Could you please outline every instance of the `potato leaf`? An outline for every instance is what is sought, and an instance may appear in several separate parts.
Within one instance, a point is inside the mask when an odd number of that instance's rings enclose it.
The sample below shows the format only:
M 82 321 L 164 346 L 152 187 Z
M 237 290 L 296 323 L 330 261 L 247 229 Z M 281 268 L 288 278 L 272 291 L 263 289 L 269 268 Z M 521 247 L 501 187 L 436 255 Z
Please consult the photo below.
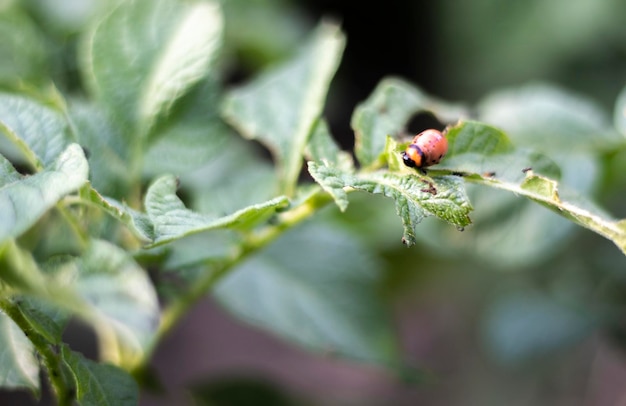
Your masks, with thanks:
M 201 214 L 185 208 L 184 204 L 176 195 L 177 180 L 174 176 L 166 175 L 156 180 L 150 187 L 146 195 L 145 202 L 146 212 L 154 227 L 154 244 L 162 244 L 196 233 L 221 228 L 230 228 L 240 230 L 248 229 L 265 220 L 272 215 L 279 209 L 286 207 L 290 200 L 283 196 L 277 197 L 268 201 L 244 208 L 224 217 L 217 217 Z
M 618 221 L 613 219 L 596 206 L 558 182 L 559 168 L 543 155 L 516 150 L 508 153 L 510 147 L 502 148 L 494 146 L 503 145 L 502 135 L 496 128 L 476 122 L 464 122 L 450 129 L 448 133 L 450 143 L 451 157 L 440 166 L 453 168 L 465 175 L 465 180 L 509 191 L 539 203 L 579 225 L 589 229 L 613 241 L 626 254 L 626 231 L 623 221 Z M 473 151 L 483 151 L 482 156 Z M 481 142 L 471 140 L 478 140 L 483 137 Z M 487 146 L 494 145 L 493 149 Z
M 3 220 L 0 224 L 0 243 L 10 238 L 19 236 L 36 222 L 43 214 L 57 203 L 63 196 L 77 190 L 87 181 L 88 169 L 88 163 L 80 146 L 76 144 L 71 144 L 59 155 L 56 161 L 47 168 L 35 174 L 7 184 L 0 188 L 0 213 L 3 213 Z
M 32 344 L 21 329 L 4 313 L 0 311 L 0 359 L 2 360 L 3 372 L 0 376 L 0 387 L 13 389 L 18 388 L 26 388 L 31 390 L 34 394 L 39 394 L 39 363 L 35 355 L 34 348 Z
M 301 169 L 303 152 L 314 127 L 322 113 L 326 96 L 330 82 L 338 66 L 344 46 L 344 36 L 336 25 L 322 24 L 307 45 L 292 59 L 280 66 L 268 71 L 248 84 L 233 90 L 226 98 L 223 111 L 226 118 L 233 125 L 247 138 L 257 139 L 271 149 L 277 161 L 281 184 L 281 191 L 288 196 L 292 195 Z
M 163 0 L 149 1 L 134 1 L 124 2 L 96 25 L 85 41 L 83 48 L 82 71 L 92 91 L 113 113 L 125 125 L 139 131 L 138 135 L 145 135 L 158 116 L 168 111 L 169 107 L 193 85 L 203 78 L 210 70 L 221 45 L 222 19 L 219 6 L 212 2 L 197 2 L 181 7 L 174 2 Z
M 111 405 L 130 406 L 137 405 L 139 401 L 139 390 L 136 382 L 127 372 L 113 365 L 95 362 L 86 358 L 78 352 L 72 351 L 66 346 L 62 346 L 61 354 L 66 365 L 74 379 L 76 387 L 76 397 L 79 405 L 83 405 L 106 406 Z
M 326 353 L 330 352 L 364 361 L 375 362 L 390 366 L 398 366 L 398 349 L 388 317 L 377 292 L 379 279 L 378 262 L 352 235 L 338 229 L 320 224 L 310 223 L 289 231 L 267 249 L 255 255 L 225 277 L 216 287 L 215 293 L 219 301 L 242 318 L 307 347 Z
M 74 139 L 69 129 L 68 123 L 62 113 L 33 99 L 12 94 L 0 93 L 0 130 L 15 149 L 19 151 L 26 160 L 34 169 L 38 170 L 53 163 Z
M 416 227 L 425 217 L 435 216 L 461 229 L 471 223 L 469 216 L 472 207 L 465 193 L 463 181 L 457 176 L 437 176 L 430 178 L 417 175 L 384 171 L 374 172 L 352 173 L 330 166 L 309 161 L 309 171 L 315 180 L 334 198 L 340 209 L 345 210 L 348 204 L 346 189 L 360 190 L 375 194 L 381 194 L 394 200 L 397 212 L 402 220 L 404 228 L 403 240 L 409 247 L 415 243 Z

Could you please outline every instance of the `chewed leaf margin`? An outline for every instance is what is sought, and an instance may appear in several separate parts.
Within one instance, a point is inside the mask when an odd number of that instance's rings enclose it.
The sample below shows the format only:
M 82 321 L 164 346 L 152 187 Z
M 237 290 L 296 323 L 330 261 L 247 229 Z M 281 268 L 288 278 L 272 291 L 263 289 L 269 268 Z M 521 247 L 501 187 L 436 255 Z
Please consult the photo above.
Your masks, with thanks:
M 462 179 L 456 176 L 449 175 L 430 177 L 386 171 L 355 173 L 350 173 L 323 163 L 309 162 L 308 166 L 310 174 L 333 198 L 341 210 L 345 210 L 348 204 L 347 191 L 360 190 L 375 194 L 381 194 L 394 200 L 397 212 L 402 220 L 404 228 L 403 241 L 408 247 L 416 243 L 415 232 L 416 227 L 425 217 L 434 216 L 461 229 L 471 224 L 469 214 L 473 209 L 465 192 Z

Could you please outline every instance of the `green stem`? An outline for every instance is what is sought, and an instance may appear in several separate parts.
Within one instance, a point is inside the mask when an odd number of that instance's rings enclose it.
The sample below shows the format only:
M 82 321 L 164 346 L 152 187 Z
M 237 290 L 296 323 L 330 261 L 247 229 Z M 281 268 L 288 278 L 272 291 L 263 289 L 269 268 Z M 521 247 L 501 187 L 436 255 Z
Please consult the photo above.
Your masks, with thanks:
M 135 373 L 140 373 L 156 348 L 157 344 L 174 328 L 184 315 L 220 280 L 245 259 L 267 246 L 286 231 L 310 217 L 321 208 L 332 202 L 332 198 L 320 188 L 317 192 L 313 193 L 304 203 L 291 210 L 281 213 L 278 217 L 278 221 L 260 230 L 245 240 L 234 254 L 208 272 L 196 282 L 192 286 L 186 293 L 167 307 L 162 316 L 160 325 L 151 345 L 146 351 L 143 358 L 135 368 Z
M 59 406 L 68 406 L 72 404 L 73 391 L 67 385 L 62 376 L 60 355 L 59 355 L 57 346 L 49 342 L 44 336 L 37 332 L 23 314 L 20 308 L 18 300 L 4 298 L 0 300 L 0 309 L 9 316 L 24 333 L 31 342 L 39 354 L 46 369 L 49 380 L 57 399 Z

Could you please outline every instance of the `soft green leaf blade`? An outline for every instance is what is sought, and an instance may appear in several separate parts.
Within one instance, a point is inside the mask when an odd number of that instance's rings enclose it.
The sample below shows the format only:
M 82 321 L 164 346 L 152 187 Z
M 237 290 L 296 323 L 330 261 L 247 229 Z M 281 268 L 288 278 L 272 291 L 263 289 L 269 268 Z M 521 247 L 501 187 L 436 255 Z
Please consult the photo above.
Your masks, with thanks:
M 492 155 L 512 152 L 515 148 L 505 133 L 495 127 L 481 123 L 467 120 L 448 128 L 445 134 L 448 141 L 448 152 L 447 157 L 463 154 L 472 153 L 481 153 L 485 155 Z
M 365 172 L 354 174 L 326 165 L 310 162 L 309 169 L 312 176 L 334 198 L 340 209 L 345 210 L 348 202 L 346 192 L 347 188 L 364 191 L 375 194 L 381 194 L 394 200 L 397 212 L 402 220 L 404 227 L 403 241 L 409 246 L 413 245 L 416 241 L 416 227 L 425 217 L 435 216 L 461 229 L 471 223 L 469 216 L 472 207 L 465 192 L 463 181 L 459 176 L 435 176 L 431 178 L 422 177 L 411 174 L 392 172 Z
M 512 181 L 521 181 L 524 177 L 524 170 L 531 167 L 536 172 L 558 178 L 560 174 L 560 169 L 552 160 L 541 154 L 529 150 L 515 149 L 509 138 L 502 130 L 486 124 L 474 121 L 462 121 L 456 125 L 448 128 L 446 132 L 449 148 L 447 156 L 435 169 L 448 169 L 455 172 L 480 174 L 486 177 L 495 177 Z
M 479 122 L 462 122 L 448 130 L 451 154 L 437 168 L 445 168 L 445 173 L 449 171 L 459 171 L 467 181 L 513 192 L 517 196 L 523 196 L 535 201 L 579 225 L 592 230 L 611 240 L 623 251 L 625 247 L 624 231 L 617 222 L 590 202 L 573 192 L 564 184 L 554 179 L 559 177 L 560 173 L 559 167 L 543 155 L 522 150 L 509 151 L 509 147 L 489 149 L 483 145 L 498 145 L 498 139 L 506 135 L 493 127 Z M 531 231 L 526 229 L 530 225 L 522 223 L 506 228 L 506 234 L 511 234 L 507 228 L 516 228 L 518 234 L 530 241 L 537 239 L 543 243 L 546 236 L 551 238 L 544 242 L 554 244 L 557 236 L 564 239 L 567 223 L 557 222 L 543 211 L 535 211 L 519 206 L 515 197 L 501 199 L 491 194 L 478 202 L 474 195 L 475 203 L 489 208 L 481 219 L 476 221 L 479 228 L 481 222 L 493 221 L 494 216 L 512 212 L 517 219 L 512 224 L 528 218 L 532 223 Z M 500 253 L 507 237 L 498 233 L 495 228 L 486 227 L 486 234 L 491 234 L 491 240 L 478 235 L 472 239 L 471 250 L 481 249 L 472 245 L 484 240 L 484 251 L 495 251 L 496 257 Z M 470 143 L 462 140 L 478 139 L 477 134 L 481 134 L 486 138 L 482 142 Z M 531 250 L 535 255 L 525 261 L 539 258 L 541 254 L 539 248 Z M 453 243 L 449 236 L 442 235 L 440 241 L 444 240 Z M 476 153 L 481 150 L 487 151 L 485 156 Z M 429 233 L 430 239 L 435 241 L 434 233 Z M 459 143 L 470 147 L 459 148 Z M 506 146 L 509 142 L 499 141 Z
M 276 197 L 278 189 L 276 173 L 273 165 L 255 154 L 249 143 L 233 138 L 219 156 L 198 170 L 181 177 L 182 184 L 187 188 L 194 191 L 193 197 L 190 201 L 190 206 L 197 211 L 219 217 L 227 213 L 236 211 Z
M 355 237 L 339 230 L 320 224 L 308 224 L 286 233 L 266 250 L 250 259 L 232 272 L 216 286 L 215 293 L 219 301 L 245 320 L 318 351 L 337 353 L 344 356 L 389 365 L 397 365 L 397 344 L 384 307 L 377 293 L 378 265 L 376 260 L 367 249 L 360 245 Z
M 102 210 L 128 227 L 130 231 L 144 243 L 150 242 L 155 238 L 153 226 L 146 214 L 137 211 L 118 201 L 112 198 L 103 196 L 90 185 L 86 185 L 80 189 L 80 196 L 83 204 L 92 205 Z
M 12 183 L 21 179 L 20 175 L 15 169 L 9 160 L 8 160 L 2 155 L 0 155 L 0 188 L 8 184 Z
M 427 216 L 434 216 L 455 226 L 460 230 L 472 223 L 468 215 L 473 209 L 471 204 L 465 192 L 463 180 L 455 176 L 434 176 L 431 180 L 409 175 L 391 173 L 378 172 L 360 175 L 350 186 L 374 194 L 381 194 L 394 200 L 397 212 L 403 222 L 404 230 L 403 241 L 408 247 L 416 243 L 416 226 Z
M 134 1 L 124 2 L 97 25 L 86 39 L 83 49 L 84 53 L 82 70 L 93 92 L 113 111 L 115 116 L 142 134 L 151 127 L 157 117 L 167 111 L 173 102 L 208 73 L 221 44 L 222 19 L 218 4 L 211 2 L 200 2 L 185 4 L 164 0 L 149 1 Z
M 21 263 L 16 268 L 21 275 L 31 274 L 37 278 L 39 290 L 21 289 L 26 293 L 18 296 L 19 304 L 19 309 L 23 316 L 34 330 L 38 333 L 49 343 L 58 344 L 62 341 L 62 335 L 71 315 L 72 304 L 80 303 L 68 295 L 62 286 L 66 285 L 67 281 L 63 276 L 66 265 L 72 261 L 73 257 L 66 255 L 58 255 L 49 259 L 39 268 L 29 252 L 23 249 L 18 250 L 15 245 L 13 256 L 22 256 Z M 66 296 L 62 299 L 55 302 L 54 297 Z M 64 291 L 58 294 L 54 293 L 57 288 Z
M 212 161 L 218 159 L 233 147 L 233 132 L 222 120 L 219 110 L 222 98 L 222 92 L 215 78 L 208 78 L 199 84 L 185 96 L 178 100 L 167 119 L 159 122 L 159 132 L 150 138 L 144 161 L 143 173 L 145 177 L 154 178 L 169 173 L 184 175 L 197 170 Z
M 610 217 L 592 203 L 549 178 L 540 175 L 536 175 L 529 171 L 523 181 L 519 184 L 511 182 L 501 181 L 494 178 L 470 177 L 466 179 L 489 186 L 509 191 L 532 200 L 548 208 L 578 225 L 591 230 L 614 242 L 622 252 L 626 255 L 626 231 L 623 227 L 623 223 Z
M 62 113 L 37 101 L 22 96 L 4 93 L 0 93 L 0 131 L 8 140 L 22 155 L 33 168 L 40 169 L 53 163 L 68 145 L 74 141 L 67 122 Z
M 312 38 L 296 57 L 282 65 L 267 72 L 248 84 L 233 90 L 225 101 L 223 110 L 226 119 L 238 129 L 245 137 L 259 140 L 271 149 L 278 164 L 281 183 L 281 191 L 288 196 L 293 195 L 295 184 L 301 169 L 303 152 L 314 126 L 322 113 L 325 99 L 331 80 L 337 68 L 344 47 L 345 39 L 338 26 L 330 24 L 322 24 Z
M 7 243 L 0 252 L 1 268 L 3 281 L 16 290 L 28 294 L 37 299 L 44 299 L 47 303 L 27 300 L 25 316 L 39 332 L 52 342 L 58 342 L 67 312 L 75 314 L 94 327 L 100 336 L 104 351 L 103 356 L 128 366 L 140 358 L 151 341 L 158 326 L 160 314 L 157 297 L 149 277 L 127 252 L 108 242 L 94 239 L 90 241 L 81 257 L 73 258 L 69 257 L 57 265 L 47 278 L 39 269 L 29 253 Z M 9 271 L 19 271 L 20 280 L 5 278 Z
M 67 346 L 63 346 L 61 353 L 64 361 L 74 377 L 76 385 L 76 396 L 79 405 L 102 406 L 121 405 L 136 406 L 139 401 L 139 390 L 137 384 L 131 376 L 123 370 L 113 365 L 101 363 L 97 363 L 86 358 L 82 355 L 76 352 L 70 350 Z
M 618 96 L 615 106 L 614 117 L 614 124 L 617 129 L 622 135 L 622 136 L 626 137 L 626 87 L 624 87 Z
M 217 53 L 221 46 L 222 38 L 223 22 L 219 4 L 205 1 L 191 4 L 180 17 L 180 21 L 161 54 L 157 60 L 140 101 L 140 115 L 144 121 L 149 123 L 160 114 L 169 110 L 175 100 L 185 93 L 193 85 L 208 74 L 217 57 Z
M 347 173 L 340 169 L 327 164 L 310 161 L 308 164 L 308 171 L 314 179 L 333 199 L 342 212 L 347 209 L 349 202 L 347 193 L 345 189 L 353 180 L 353 175 L 352 171 Z
M 430 112 L 444 122 L 452 122 L 468 115 L 466 111 L 462 106 L 446 103 L 428 95 L 408 82 L 395 78 L 387 78 L 382 80 L 367 100 L 356 107 L 350 124 L 355 132 L 355 153 L 360 164 L 365 167 L 369 167 L 375 163 L 383 152 L 388 135 L 397 137 L 403 133 L 406 125 L 411 117 L 420 112 Z
M 267 219 L 279 209 L 286 207 L 289 203 L 289 199 L 283 196 L 277 197 L 268 201 L 244 208 L 224 217 L 215 217 L 198 213 L 185 208 L 184 204 L 176 195 L 177 182 L 175 176 L 167 175 L 156 180 L 151 186 L 146 194 L 145 202 L 146 212 L 154 226 L 155 238 L 154 243 L 162 244 L 191 234 L 220 228 L 247 229 Z
M 18 245 L 15 239 L 9 239 L 0 245 L 0 290 L 6 290 L 11 294 L 18 293 L 28 293 L 45 296 L 46 292 L 46 280 L 31 253 L 25 250 Z
M 346 170 L 351 170 L 354 166 L 352 157 L 349 153 L 342 151 L 333 138 L 325 120 L 319 120 L 314 128 L 306 148 L 305 153 L 308 160 L 321 162 L 323 161 Z
M 180 176 L 180 183 L 187 199 L 186 206 L 191 210 L 204 214 L 207 219 L 211 218 L 216 219 L 239 210 L 243 210 L 260 202 L 267 202 L 276 197 L 277 187 L 275 168 L 268 162 L 255 154 L 255 150 L 248 142 L 231 136 L 225 147 L 219 154 L 199 168 Z M 168 253 L 166 262 L 163 266 L 186 279 L 193 278 L 196 273 L 184 270 L 212 259 L 230 256 L 242 238 L 238 231 L 221 228 L 187 236 L 185 238 L 173 241 L 164 248 Z M 200 267 L 199 274 L 204 274 L 204 268 Z M 268 210 L 270 216 L 273 210 Z
M 76 144 L 71 144 L 59 155 L 57 159 L 49 168 L 19 181 L 8 184 L 0 189 L 0 213 L 3 213 L 3 220 L 0 224 L 0 243 L 9 238 L 19 236 L 31 226 L 48 210 L 52 207 L 65 195 L 77 190 L 87 181 L 88 171 L 88 163 L 80 146 Z
M 59 344 L 62 339 L 62 334 L 70 317 L 68 312 L 50 304 L 33 296 L 25 296 L 20 299 L 20 309 L 24 316 L 35 330 L 51 343 Z
M 623 222 L 616 220 L 594 204 L 576 193 L 569 190 L 565 187 L 559 186 L 557 182 L 539 175 L 529 174 L 520 187 L 525 196 L 545 206 L 579 225 L 595 232 L 614 242 L 626 256 L 626 231 L 623 226 Z
M 88 320 L 93 323 L 97 331 L 114 331 L 123 352 L 123 361 L 131 363 L 140 356 L 150 343 L 158 326 L 160 314 L 158 300 L 152 284 L 146 272 L 122 249 L 107 242 L 99 240 L 92 240 L 86 251 L 76 262 L 76 273 L 73 288 L 76 292 L 90 307 L 89 311 L 93 316 Z M 103 354 L 118 360 L 119 354 Z M 116 346 L 104 347 L 110 350 Z
M 35 354 L 33 345 L 19 328 L 4 312 L 0 311 L 0 365 L 2 365 L 0 376 L 0 387 L 10 389 L 30 389 L 33 393 L 38 394 L 40 389 L 39 378 L 39 364 Z
M 99 192 L 108 196 L 121 197 L 126 195 L 129 187 L 129 167 L 131 142 L 124 138 L 123 133 L 101 107 L 87 101 L 74 99 L 69 102 L 68 113 L 76 133 L 78 141 L 90 154 L 89 158 L 91 183 Z
M 532 84 L 513 89 L 504 90 L 494 93 L 481 102 L 478 107 L 479 120 L 505 129 L 516 145 L 530 147 L 552 154 L 562 152 L 562 147 L 566 144 L 568 153 L 575 151 L 587 154 L 591 152 L 604 149 L 620 141 L 611 125 L 610 119 L 600 106 L 585 98 L 553 86 L 538 84 Z
M 588 309 L 569 306 L 537 292 L 518 292 L 498 299 L 490 307 L 483 323 L 482 334 L 487 350 L 501 362 L 512 364 L 536 359 L 573 344 L 592 332 L 596 324 L 592 313 Z
M 0 11 L 0 38 L 2 38 L 2 45 L 0 49 L 0 85 L 15 86 L 19 81 L 38 82 L 48 74 L 46 63 L 45 42 L 43 37 L 34 22 L 15 4 L 6 3 Z
M 619 142 L 623 142 L 612 127 L 608 116 L 604 110 L 591 100 L 556 87 L 543 84 L 533 84 L 511 89 L 500 90 L 484 99 L 477 108 L 479 118 L 501 127 L 517 146 L 531 148 L 547 156 L 559 166 L 559 174 L 540 167 L 535 163 L 512 163 L 509 171 L 518 176 L 505 176 L 506 181 L 518 184 L 524 180 L 520 169 L 532 167 L 534 173 L 559 180 L 561 187 L 573 188 L 581 194 L 591 195 L 595 192 L 602 172 L 602 153 L 615 148 Z M 492 235 L 483 232 L 472 242 L 483 246 L 474 248 L 473 252 L 482 252 L 485 257 L 502 256 L 503 262 L 510 264 L 515 262 L 526 263 L 530 261 L 536 262 L 553 254 L 572 237 L 574 224 L 539 207 L 531 202 L 520 202 L 512 195 L 497 194 L 490 191 L 480 191 L 477 199 L 502 201 L 498 212 L 511 214 L 500 216 L 503 229 L 517 229 L 517 233 L 498 232 L 495 226 L 486 231 Z M 503 207 L 508 200 L 508 208 Z M 474 198 L 477 208 L 479 202 Z

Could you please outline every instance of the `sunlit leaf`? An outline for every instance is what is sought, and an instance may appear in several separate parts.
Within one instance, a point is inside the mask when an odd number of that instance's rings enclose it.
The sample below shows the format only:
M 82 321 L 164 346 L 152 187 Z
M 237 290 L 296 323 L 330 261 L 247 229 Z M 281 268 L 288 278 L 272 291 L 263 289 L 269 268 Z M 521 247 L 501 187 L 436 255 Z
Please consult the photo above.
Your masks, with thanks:
M 483 157 L 475 154 L 453 153 L 449 161 L 445 161 L 447 166 L 458 162 L 460 169 L 465 169 L 462 163 L 466 162 L 470 168 L 474 159 L 478 162 L 477 171 L 470 170 L 464 173 L 466 180 L 515 193 L 516 196 L 524 196 L 548 208 L 581 226 L 589 229 L 613 241 L 626 254 L 626 234 L 620 222 L 611 218 L 600 209 L 586 199 L 573 192 L 565 185 L 559 184 L 556 179 L 536 174 L 535 169 L 541 173 L 554 176 L 558 174 L 557 167 L 548 160 L 538 155 L 527 156 L 529 167 L 521 168 L 523 161 L 519 161 L 520 156 L 517 152 L 509 154 L 494 154 L 495 160 L 488 155 Z M 452 147 L 452 151 L 456 151 L 454 146 L 463 134 L 471 135 L 481 128 L 488 137 L 500 137 L 497 133 L 489 130 L 490 126 L 475 122 L 461 123 L 450 130 Z M 489 168 L 493 161 L 494 168 L 500 168 L 500 164 L 508 162 L 509 168 L 496 169 L 494 173 L 484 173 L 485 169 Z M 472 131 L 467 132 L 466 127 Z
M 135 358 L 140 356 L 151 340 L 159 322 L 159 307 L 155 291 L 145 271 L 123 250 L 105 241 L 93 240 L 86 251 L 76 262 L 76 276 L 72 287 L 80 297 L 92 307 L 88 310 L 92 316 L 89 321 L 93 322 L 96 330 L 102 334 L 104 357 L 121 362 L 131 363 Z M 111 342 L 108 331 L 113 331 L 117 342 Z M 106 352 L 116 351 L 119 345 L 123 359 L 119 360 L 120 354 Z
M 524 177 L 524 169 L 531 167 L 536 172 L 558 178 L 560 174 L 560 169 L 553 161 L 546 156 L 530 150 L 515 148 L 506 134 L 500 129 L 483 123 L 471 121 L 464 121 L 447 129 L 446 135 L 449 146 L 448 154 L 442 162 L 432 169 L 448 169 L 452 171 L 475 173 L 499 179 L 504 179 L 514 181 L 521 181 Z
M 339 146 L 332 137 L 328 125 L 324 120 L 320 120 L 315 127 L 308 142 L 305 152 L 307 159 L 320 162 L 323 161 L 344 169 L 350 171 L 354 166 L 353 160 L 350 154 L 341 150 Z
M 111 119 L 102 108 L 92 103 L 80 100 L 71 100 L 68 107 L 68 114 L 75 129 L 78 141 L 89 153 L 90 177 L 91 184 L 101 193 L 110 196 L 124 196 L 128 191 L 131 142 L 123 137 L 123 133 L 120 128 L 116 127 Z
M 88 184 L 80 189 L 80 196 L 83 200 L 83 203 L 93 205 L 99 208 L 128 227 L 131 232 L 143 242 L 150 242 L 154 237 L 153 225 L 145 214 L 137 211 L 118 201 L 112 198 L 106 197 L 102 195 Z
M 343 35 L 336 25 L 322 24 L 308 43 L 293 59 L 278 67 L 268 71 L 248 84 L 233 90 L 225 101 L 224 115 L 245 137 L 259 140 L 272 150 L 278 164 L 281 183 L 281 191 L 288 196 L 292 195 L 301 168 L 303 152 L 314 126 L 322 113 L 326 96 L 330 82 L 338 66 L 345 42 Z
M 220 115 L 221 91 L 218 84 L 214 79 L 207 79 L 198 85 L 186 95 L 177 101 L 176 105 L 167 119 L 159 123 L 159 132 L 151 137 L 144 159 L 144 175 L 151 177 L 156 177 L 168 173 L 183 175 L 199 169 L 204 165 L 220 157 L 231 148 L 233 138 L 233 132 L 223 121 Z
M 67 122 L 61 112 L 55 110 L 37 101 L 18 95 L 0 93 L 0 131 L 16 149 L 20 151 L 26 161 L 35 169 L 40 169 L 53 163 L 74 139 Z
M 19 388 L 28 389 L 37 395 L 39 392 L 39 364 L 34 352 L 34 347 L 20 328 L 4 313 L 0 310 L 0 357 L 2 368 L 2 373 L 0 373 L 0 387 L 14 389 Z
M 87 181 L 88 165 L 81 147 L 76 144 L 71 144 L 58 156 L 57 160 L 46 169 L 33 175 L 8 184 L 0 188 L 0 213 L 3 213 L 3 220 L 0 224 L 0 243 L 8 238 L 19 236 L 37 221 L 43 214 L 57 203 L 63 196 L 76 190 Z
M 157 117 L 167 111 L 172 103 L 209 72 L 212 63 L 221 44 L 222 18 L 217 4 L 212 2 L 201 2 L 191 3 L 183 7 L 178 3 L 165 0 L 152 1 L 134 1 L 124 2 L 97 25 L 86 39 L 83 49 L 83 72 L 94 94 L 109 107 L 116 117 L 143 135 L 152 125 Z
M 316 181 L 321 184 L 323 188 L 333 196 L 340 209 L 345 210 L 348 203 L 347 199 L 346 188 L 361 190 L 375 194 L 381 194 L 392 199 L 396 206 L 396 210 L 404 225 L 404 232 L 403 241 L 409 246 L 415 244 L 416 227 L 425 217 L 435 216 L 459 228 L 463 228 L 471 223 L 469 216 L 472 207 L 465 193 L 463 180 L 456 176 L 439 176 L 428 178 L 404 173 L 384 172 L 369 172 L 354 174 L 330 166 L 309 162 L 309 171 Z
M 16 171 L 12 164 L 2 155 L 0 155 L 0 188 L 10 183 L 17 181 L 21 178 L 20 174 Z
M 277 197 L 268 201 L 244 208 L 224 217 L 216 217 L 194 212 L 186 208 L 183 203 L 176 195 L 177 182 L 174 176 L 165 176 L 156 180 L 149 189 L 145 199 L 146 213 L 154 226 L 155 238 L 154 242 L 161 244 L 195 233 L 221 228 L 242 229 L 247 229 L 265 220 L 275 213 L 277 209 L 285 208 L 290 201 L 284 196 Z

